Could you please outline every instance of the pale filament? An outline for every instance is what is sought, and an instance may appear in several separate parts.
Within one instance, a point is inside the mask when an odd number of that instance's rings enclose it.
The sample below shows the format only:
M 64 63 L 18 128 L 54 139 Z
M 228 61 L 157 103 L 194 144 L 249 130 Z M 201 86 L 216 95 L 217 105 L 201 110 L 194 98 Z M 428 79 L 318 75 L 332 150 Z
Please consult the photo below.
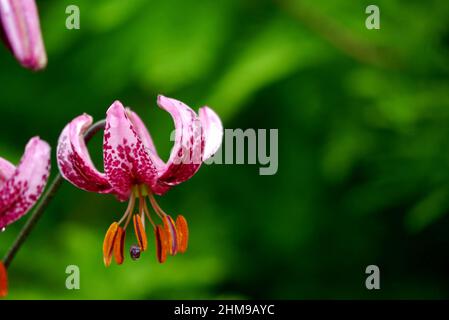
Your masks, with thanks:
M 153 227 L 153 229 L 156 229 L 156 225 L 151 217 L 151 216 L 148 210 L 145 199 L 142 195 L 140 187 L 138 187 L 139 203 L 139 212 L 142 216 L 143 219 L 145 213 Z
M 125 224 L 124 228 L 125 230 L 129 222 L 129 218 L 131 215 L 130 213 L 134 210 L 135 204 L 135 197 L 133 193 L 132 193 L 130 197 L 130 202 L 129 200 L 128 206 L 124 214 L 118 223 L 120 226 L 126 218 L 127 222 Z
M 143 210 L 144 208 L 144 212 L 148 218 L 151 223 L 153 227 L 153 229 L 156 229 L 156 225 L 151 217 L 150 213 L 146 204 L 146 201 L 144 197 L 143 199 L 144 203 Z
M 163 216 L 167 216 L 167 215 L 158 204 L 152 193 L 149 193 L 148 198 L 149 196 L 150 202 L 154 210 L 158 215 L 162 220 L 163 218 Z

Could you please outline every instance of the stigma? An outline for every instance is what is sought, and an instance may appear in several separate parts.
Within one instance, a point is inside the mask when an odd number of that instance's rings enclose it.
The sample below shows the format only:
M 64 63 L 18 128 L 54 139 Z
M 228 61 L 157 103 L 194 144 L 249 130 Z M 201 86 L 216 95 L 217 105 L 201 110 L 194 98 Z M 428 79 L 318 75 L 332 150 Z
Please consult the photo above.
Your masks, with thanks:
M 112 223 L 106 233 L 103 244 L 103 260 L 106 267 L 110 267 L 113 257 L 117 265 L 121 265 L 124 261 L 125 234 L 128 226 L 132 220 L 134 227 L 134 232 L 137 244 L 133 244 L 130 248 L 130 255 L 132 260 L 138 260 L 143 252 L 148 251 L 148 240 L 146 230 L 146 222 L 148 221 L 153 230 L 155 241 L 155 251 L 158 262 L 162 263 L 166 261 L 168 255 L 173 256 L 179 253 L 185 253 L 188 246 L 189 231 L 186 219 L 181 215 L 177 216 L 176 221 L 169 215 L 164 212 L 157 202 L 153 194 L 147 190 L 147 186 L 135 186 L 131 194 L 127 208 L 121 219 L 117 222 Z M 152 209 L 154 220 L 147 204 L 147 199 Z

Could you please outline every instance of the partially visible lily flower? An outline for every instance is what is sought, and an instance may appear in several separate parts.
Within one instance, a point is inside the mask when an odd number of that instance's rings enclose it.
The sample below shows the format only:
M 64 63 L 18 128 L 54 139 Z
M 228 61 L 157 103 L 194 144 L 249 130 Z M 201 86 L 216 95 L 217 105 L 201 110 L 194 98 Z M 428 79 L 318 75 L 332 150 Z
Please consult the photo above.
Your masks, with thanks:
M 47 61 L 47 57 L 41 33 L 38 11 L 35 0 L 0 0 L 0 36 L 4 41 L 13 54 L 22 66 L 34 70 L 39 70 L 45 68 Z
M 16 167 L 8 161 L 0 157 L 0 230 L 4 230 L 8 225 L 14 222 L 26 214 L 38 200 L 42 193 L 48 180 L 50 168 L 50 148 L 48 144 L 37 137 L 33 137 L 28 143 L 19 165 Z M 0 297 L 6 295 L 7 291 L 7 278 L 6 269 L 0 261 Z
M 26 146 L 24 154 L 18 166 L 16 167 L 6 160 L 0 157 L 0 230 L 17 220 L 28 212 L 31 208 L 38 200 L 42 193 L 48 180 L 50 167 L 50 146 L 39 138 L 35 137 L 30 140 Z
M 191 178 L 198 170 L 203 162 L 212 156 L 219 148 L 222 142 L 223 130 L 221 120 L 213 110 L 207 107 L 200 108 L 199 115 L 182 102 L 162 96 L 158 96 L 158 106 L 171 114 L 175 125 L 175 141 L 169 160 L 165 163 L 158 155 L 152 139 L 147 129 L 137 114 L 116 100 L 107 111 L 103 145 L 104 173 L 97 170 L 92 162 L 84 141 L 83 135 L 92 123 L 92 117 L 86 114 L 78 116 L 65 127 L 59 139 L 57 150 L 57 160 L 60 171 L 63 177 L 77 187 L 87 191 L 105 194 L 113 194 L 121 201 L 128 201 L 128 206 L 120 220 L 111 224 L 106 234 L 103 245 L 104 265 L 109 266 L 113 256 L 117 264 L 122 264 L 124 259 L 125 232 L 132 219 L 138 244 L 129 248 L 132 260 L 138 259 L 142 251 L 147 249 L 148 243 L 145 227 L 145 217 L 150 223 L 154 232 L 158 262 L 163 263 L 167 256 L 185 252 L 188 245 L 188 226 L 185 218 L 181 214 L 175 220 L 162 209 L 155 199 L 155 195 L 163 195 L 171 188 Z M 155 222 L 147 205 L 148 202 L 160 220 L 160 224 Z

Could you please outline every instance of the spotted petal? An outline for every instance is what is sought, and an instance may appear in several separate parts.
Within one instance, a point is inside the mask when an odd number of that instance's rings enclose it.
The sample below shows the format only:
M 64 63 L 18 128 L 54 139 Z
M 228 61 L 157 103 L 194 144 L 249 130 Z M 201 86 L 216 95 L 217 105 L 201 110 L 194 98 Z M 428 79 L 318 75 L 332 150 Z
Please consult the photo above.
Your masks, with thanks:
M 180 101 L 162 96 L 158 96 L 158 105 L 163 109 L 170 113 L 174 121 L 175 129 L 175 142 L 171 152 L 170 157 L 163 170 L 159 172 L 159 177 L 156 185 L 153 186 L 153 191 L 158 194 L 165 192 L 164 190 L 157 190 L 162 186 L 170 187 L 181 183 L 191 178 L 197 171 L 201 165 L 204 151 L 204 146 L 205 142 L 201 122 L 196 113 L 189 107 Z
M 92 117 L 86 114 L 82 114 L 70 122 L 63 130 L 59 138 L 57 149 L 57 161 L 59 169 L 63 177 L 77 187 L 86 191 L 102 193 L 112 193 L 112 188 L 107 179 L 105 174 L 98 171 L 92 161 L 85 143 L 84 134 L 91 125 L 93 121 Z
M 48 144 L 37 137 L 30 139 L 27 145 L 23 156 L 13 175 L 6 181 L 0 189 L 0 229 L 10 224 L 26 214 L 29 210 L 37 201 L 41 195 L 48 180 L 50 167 L 50 148 Z
M 128 198 L 133 186 L 137 184 L 142 184 L 153 185 L 157 175 L 157 170 L 134 126 L 129 117 L 128 113 L 120 102 L 116 100 L 107 111 L 106 125 L 104 139 L 104 159 L 105 171 L 109 182 L 122 200 Z
M 145 125 L 141 119 L 136 113 L 129 109 L 127 109 L 127 113 L 131 122 L 134 126 L 136 132 L 142 141 L 149 154 L 149 155 L 158 171 L 163 169 L 165 167 L 165 163 L 159 157 L 154 143 L 152 138 L 148 130 Z
M 15 171 L 15 166 L 13 165 L 8 161 L 7 160 L 0 157 L 0 189 L 4 183 L 9 179 L 11 178 Z
M 44 68 L 47 63 L 47 58 L 42 38 L 38 13 L 35 0 L 0 0 L 0 32 L 5 40 L 7 45 L 10 49 L 18 61 L 25 67 L 34 70 L 38 70 Z

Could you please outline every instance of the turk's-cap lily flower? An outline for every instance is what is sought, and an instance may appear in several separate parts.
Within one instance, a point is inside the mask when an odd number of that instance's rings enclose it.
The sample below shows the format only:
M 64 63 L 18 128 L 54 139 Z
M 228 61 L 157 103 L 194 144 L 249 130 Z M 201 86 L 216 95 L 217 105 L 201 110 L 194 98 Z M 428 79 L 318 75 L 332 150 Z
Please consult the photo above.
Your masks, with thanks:
M 131 259 L 138 259 L 142 251 L 147 250 L 148 244 L 145 228 L 145 216 L 151 224 L 156 241 L 156 251 L 159 262 L 164 262 L 168 254 L 184 253 L 188 244 L 188 226 L 185 218 L 180 214 L 175 220 L 163 211 L 156 201 L 155 195 L 163 195 L 171 188 L 191 178 L 198 170 L 203 162 L 212 156 L 219 148 L 222 142 L 223 128 L 220 118 L 213 110 L 207 107 L 200 108 L 198 114 L 182 102 L 159 95 L 157 104 L 172 115 L 175 126 L 175 142 L 168 161 L 164 162 L 159 156 L 150 134 L 139 116 L 129 108 L 125 108 L 119 101 L 114 102 L 107 112 L 103 144 L 104 173 L 97 170 L 92 162 L 84 141 L 83 135 L 92 123 L 92 117 L 86 114 L 78 116 L 65 127 L 59 139 L 57 150 L 57 160 L 60 171 L 63 177 L 77 187 L 87 191 L 105 194 L 113 194 L 121 201 L 128 201 L 128 206 L 122 218 L 110 226 L 106 234 L 103 245 L 104 264 L 109 267 L 113 255 L 118 265 L 124 262 L 123 250 L 126 229 L 132 218 L 138 244 L 130 248 Z M 158 225 L 151 216 L 147 200 L 162 223 Z
M 4 41 L 13 54 L 22 66 L 36 71 L 45 68 L 47 61 L 47 57 L 41 33 L 38 11 L 35 0 L 0 0 L 0 36 Z
M 50 170 L 50 148 L 48 144 L 37 137 L 34 137 L 28 142 L 21 160 L 17 167 L 12 164 L 8 161 L 0 157 L 0 230 L 4 230 L 8 225 L 16 221 L 27 213 L 39 199 L 44 189 L 48 179 Z M 5 266 L 0 261 L 0 297 L 6 296 L 7 292 L 7 275 Z

